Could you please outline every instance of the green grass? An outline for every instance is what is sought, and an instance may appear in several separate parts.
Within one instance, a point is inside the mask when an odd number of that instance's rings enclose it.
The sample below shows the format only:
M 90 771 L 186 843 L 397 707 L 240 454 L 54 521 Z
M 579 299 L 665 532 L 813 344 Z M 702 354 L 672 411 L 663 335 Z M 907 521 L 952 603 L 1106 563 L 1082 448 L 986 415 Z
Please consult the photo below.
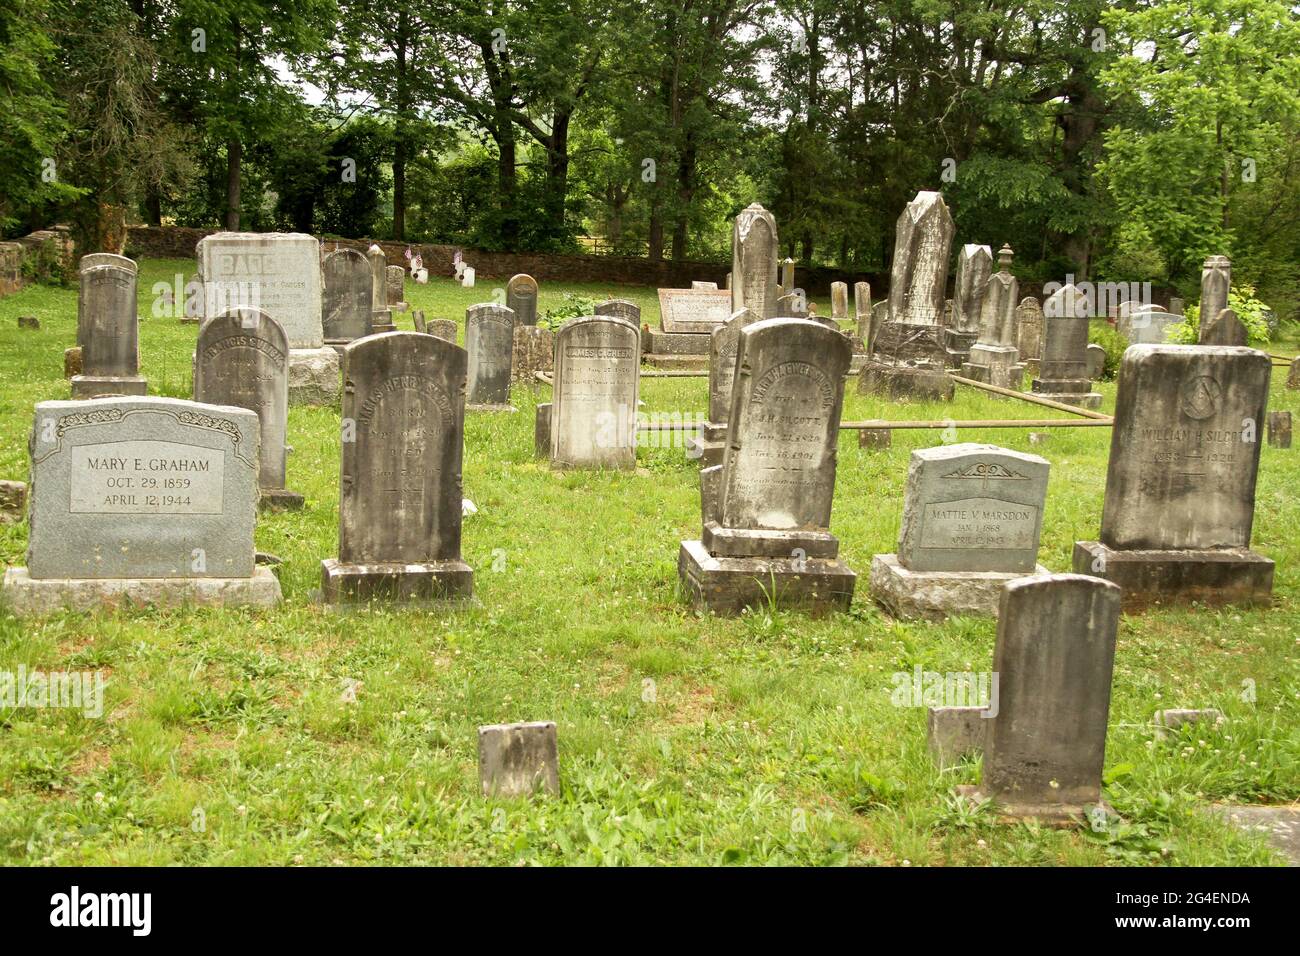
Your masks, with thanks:
M 818 621 L 778 610 L 725 621 L 690 613 L 676 590 L 678 541 L 699 534 L 697 467 L 679 448 L 642 449 L 636 474 L 555 473 L 532 457 L 533 408 L 550 390 L 516 392 L 518 414 L 469 416 L 463 487 L 480 511 L 464 523 L 464 557 L 476 570 L 477 606 L 463 610 L 326 614 L 310 602 L 322 559 L 337 554 L 338 411 L 291 410 L 289 486 L 307 495 L 306 511 L 262 518 L 256 545 L 279 556 L 285 603 L 272 613 L 206 610 L 58 616 L 25 622 L 0 613 L 0 669 L 103 670 L 109 675 L 105 718 L 92 720 L 70 711 L 0 710 L 0 861 L 31 864 L 628 863 L 701 864 L 1265 864 L 1279 861 L 1260 843 L 1201 812 L 1212 801 L 1289 802 L 1300 796 L 1297 570 L 1300 564 L 1300 450 L 1263 449 L 1254 547 L 1277 562 L 1276 607 L 1264 610 L 1173 610 L 1124 619 L 1119 636 L 1106 764 L 1108 799 L 1124 819 L 1104 834 L 997 825 L 951 800 L 954 786 L 978 781 L 977 764 L 939 773 L 926 756 L 924 709 L 890 705 L 893 672 L 989 669 L 995 623 L 957 618 L 940 625 L 889 622 L 868 600 L 866 578 L 872 554 L 895 550 L 908 452 L 940 441 L 936 432 L 898 431 L 891 450 L 863 451 L 844 433 L 832 527 L 860 581 L 852 613 Z M 75 340 L 76 290 L 34 286 L 0 301 L 0 477 L 24 479 L 33 402 L 68 396 L 61 352 Z M 1098 533 L 1110 430 L 1058 429 L 1039 451 L 1053 463 L 1040 560 L 1052 570 L 1068 570 L 1072 541 Z M 477 725 L 540 718 L 559 722 L 564 798 L 537 802 L 485 801 L 477 794 Z M 144 261 L 141 272 L 142 355 L 151 393 L 188 397 L 195 327 L 151 316 L 151 283 L 193 271 L 190 261 Z M 848 389 L 845 419 L 1035 418 L 1043 410 L 961 389 L 952 405 L 886 403 Z M 1154 709 L 1218 706 L 1230 723 L 1156 744 L 1149 726 Z M 430 317 L 463 317 L 464 306 L 491 298 L 492 282 L 468 291 L 438 280 L 407 294 Z M 704 379 L 643 379 L 647 411 L 703 411 Z M 656 323 L 654 290 L 568 285 L 570 292 L 635 298 Z M 1029 450 L 1025 430 L 969 430 L 959 438 Z M 0 552 L 8 564 L 24 563 L 26 525 L 0 527 Z M 1300 398 L 1275 374 L 1271 407 L 1300 411 Z M 541 310 L 563 304 L 556 284 L 542 283 Z M 40 332 L 17 331 L 18 314 L 38 315 Z M 354 704 L 340 700 L 346 680 L 362 681 Z M 1254 681 L 1256 700 L 1242 701 L 1243 681 Z M 645 680 L 654 680 L 656 702 L 642 700 Z

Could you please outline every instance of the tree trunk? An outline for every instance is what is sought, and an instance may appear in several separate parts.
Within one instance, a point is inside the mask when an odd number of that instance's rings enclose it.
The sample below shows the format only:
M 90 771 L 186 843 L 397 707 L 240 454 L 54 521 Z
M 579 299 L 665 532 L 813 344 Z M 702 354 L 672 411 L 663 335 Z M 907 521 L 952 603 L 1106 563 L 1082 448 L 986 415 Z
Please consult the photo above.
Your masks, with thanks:
M 393 238 L 399 241 L 404 239 L 405 201 L 405 175 L 408 151 L 406 114 L 409 108 L 407 86 L 407 42 L 409 34 L 409 12 L 404 8 L 399 12 L 398 35 L 395 51 L 396 67 L 396 95 L 395 99 L 396 113 L 394 128 L 393 183 L 393 215 L 392 228 Z
M 227 143 L 228 166 L 227 171 L 227 204 L 225 220 L 226 231 L 238 231 L 240 227 L 241 212 L 240 208 L 241 198 L 241 181 L 242 143 L 237 135 L 229 139 Z

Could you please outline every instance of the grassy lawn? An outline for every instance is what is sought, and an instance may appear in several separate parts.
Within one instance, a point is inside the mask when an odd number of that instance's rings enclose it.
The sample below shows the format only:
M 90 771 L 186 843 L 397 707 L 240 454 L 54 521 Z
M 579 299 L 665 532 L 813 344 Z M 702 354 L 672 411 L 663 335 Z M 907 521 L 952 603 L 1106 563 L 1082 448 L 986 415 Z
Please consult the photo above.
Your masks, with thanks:
M 940 773 L 926 755 L 925 709 L 891 706 L 894 672 L 989 670 L 995 622 L 956 618 L 941 625 L 891 622 L 870 603 L 866 581 L 873 553 L 895 551 L 909 451 L 940 442 L 937 431 L 897 431 L 891 450 L 859 450 L 854 433 L 843 433 L 832 528 L 860 581 L 852 613 L 815 621 L 778 610 L 725 621 L 691 613 L 677 594 L 678 542 L 699 536 L 698 467 L 678 448 L 643 448 L 636 474 L 556 473 L 533 457 L 533 410 L 550 388 L 516 391 L 517 414 L 467 417 L 463 491 L 479 510 L 464 522 L 464 557 L 476 571 L 477 606 L 464 610 L 327 614 L 310 602 L 323 558 L 337 555 L 338 410 L 291 409 L 289 487 L 307 495 L 306 510 L 259 520 L 257 548 L 277 554 L 285 601 L 274 613 L 203 610 L 62 616 L 21 622 L 0 611 L 0 670 L 103 670 L 109 677 L 102 720 L 69 711 L 0 710 L 0 860 L 11 864 L 650 863 L 677 864 L 1277 864 L 1264 845 L 1201 812 L 1213 802 L 1288 803 L 1300 798 L 1300 577 L 1300 449 L 1263 448 L 1253 547 L 1277 562 L 1276 607 L 1264 610 L 1174 610 L 1124 618 L 1119 635 L 1106 762 L 1107 798 L 1124 819 L 1103 833 L 1000 826 L 951 799 L 954 786 L 979 781 L 976 762 Z M 26 440 L 35 401 L 68 397 L 61 352 L 75 342 L 76 290 L 35 286 L 0 301 L 0 478 L 27 479 Z M 1110 429 L 1054 429 L 1047 445 L 1030 448 L 1026 430 L 961 430 L 960 438 L 1043 454 L 1053 465 L 1039 561 L 1064 572 L 1075 540 L 1097 537 Z M 476 726 L 542 718 L 559 722 L 562 800 L 485 802 L 478 794 Z M 141 262 L 142 359 L 151 394 L 189 397 L 196 326 L 151 316 L 153 283 L 194 271 L 188 260 Z M 891 403 L 857 395 L 850 380 L 844 419 L 1040 418 L 1064 415 L 961 388 L 952 405 Z M 436 279 L 406 291 L 415 308 L 462 323 L 466 305 L 492 299 L 492 280 L 470 291 Z M 704 378 L 642 379 L 646 411 L 701 413 L 707 405 Z M 1230 722 L 1155 743 L 1150 718 L 1161 707 L 1219 707 Z M 542 283 L 539 312 L 565 304 L 560 291 L 637 300 L 651 325 L 659 319 L 655 290 Z M 9 564 L 25 564 L 26 526 L 0 526 L 0 555 Z M 1300 398 L 1276 371 L 1269 408 L 1300 412 Z M 38 315 L 41 331 L 18 331 L 16 316 Z M 1106 412 L 1113 410 L 1114 383 L 1101 383 Z M 354 703 L 343 700 L 348 681 L 361 681 Z

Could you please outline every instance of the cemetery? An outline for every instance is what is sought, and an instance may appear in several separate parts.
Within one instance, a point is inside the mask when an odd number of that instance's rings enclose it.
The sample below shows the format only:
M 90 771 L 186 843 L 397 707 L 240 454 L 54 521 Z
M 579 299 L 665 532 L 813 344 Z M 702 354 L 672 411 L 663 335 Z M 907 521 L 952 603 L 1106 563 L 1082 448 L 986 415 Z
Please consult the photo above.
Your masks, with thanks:
M 1300 412 L 1300 317 L 1290 279 L 1271 281 L 1258 248 L 1240 258 L 1230 228 L 1178 250 L 1183 271 L 1120 255 L 1122 244 L 1159 243 L 1112 209 L 1106 250 L 1071 273 L 1076 233 L 971 214 L 984 201 L 940 173 L 902 176 L 871 211 L 879 251 L 824 242 L 825 225 L 746 167 L 677 225 L 710 237 L 707 261 L 658 226 L 644 258 L 504 231 L 480 243 L 403 238 L 404 180 L 368 230 L 239 206 L 239 185 L 296 196 L 283 178 L 240 175 L 233 142 L 225 219 L 133 200 L 88 222 L 74 192 L 0 256 L 22 261 L 0 290 L 0 863 L 22 865 L 1300 866 L 1300 450 L 1292 447 L 1292 415 Z M 412 196 L 448 188 L 413 163 Z M 693 180 L 679 163 L 677 203 L 693 202 Z M 20 231 L 0 196 L 0 228 Z M 556 173 L 557 118 L 545 151 Z

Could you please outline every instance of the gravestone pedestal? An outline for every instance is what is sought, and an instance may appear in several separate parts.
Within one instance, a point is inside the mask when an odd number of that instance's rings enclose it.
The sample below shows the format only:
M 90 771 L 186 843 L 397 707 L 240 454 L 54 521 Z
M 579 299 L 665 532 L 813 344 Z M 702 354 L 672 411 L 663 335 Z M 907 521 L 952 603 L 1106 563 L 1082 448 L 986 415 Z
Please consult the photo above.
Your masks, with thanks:
M 34 579 L 25 567 L 12 567 L 6 570 L 3 583 L 3 602 L 18 616 L 40 616 L 64 610 L 81 611 L 146 607 L 169 608 L 188 606 L 243 607 L 275 607 L 282 600 L 279 582 L 269 567 L 256 567 L 250 577 L 67 579 Z
M 988 445 L 966 443 L 913 451 L 904 493 L 904 508 L 898 553 L 874 555 L 869 583 L 873 598 L 895 618 L 941 620 L 953 615 L 996 616 L 1002 588 L 1014 578 L 1050 573 L 1036 562 L 1050 464 L 1040 457 Z
M 143 396 L 147 394 L 147 380 L 142 376 L 121 377 L 117 376 L 98 376 L 81 374 L 71 377 L 71 395 L 73 399 L 86 399 L 109 396 Z
M 372 602 L 400 602 L 405 604 L 470 600 L 473 588 L 473 571 L 467 563 L 459 559 L 415 564 L 397 563 L 354 564 L 342 562 L 337 559 L 327 559 L 322 562 L 322 598 L 328 604 L 364 604 Z
M 769 557 L 713 555 L 701 541 L 681 542 L 678 563 L 679 578 L 694 608 L 726 616 L 737 615 L 745 608 L 771 605 L 781 608 L 795 608 L 816 613 L 847 611 L 851 603 L 857 575 L 842 562 L 834 558 Z
M 943 368 L 887 364 L 873 359 L 865 362 L 860 372 L 858 390 L 859 394 L 874 394 L 897 399 L 951 401 L 955 392 L 955 385 Z
M 977 343 L 971 347 L 970 360 L 964 363 L 961 370 L 961 375 L 966 378 L 1003 388 L 1019 390 L 1022 384 L 1026 365 L 1019 362 L 1019 353 L 1018 348 Z
M 1248 549 L 1192 550 L 1114 550 L 1099 542 L 1075 542 L 1072 567 L 1079 573 L 1095 574 L 1120 585 L 1124 592 L 1124 609 L 1129 612 L 1164 603 L 1199 603 L 1207 605 L 1269 605 L 1272 601 L 1274 562 Z

